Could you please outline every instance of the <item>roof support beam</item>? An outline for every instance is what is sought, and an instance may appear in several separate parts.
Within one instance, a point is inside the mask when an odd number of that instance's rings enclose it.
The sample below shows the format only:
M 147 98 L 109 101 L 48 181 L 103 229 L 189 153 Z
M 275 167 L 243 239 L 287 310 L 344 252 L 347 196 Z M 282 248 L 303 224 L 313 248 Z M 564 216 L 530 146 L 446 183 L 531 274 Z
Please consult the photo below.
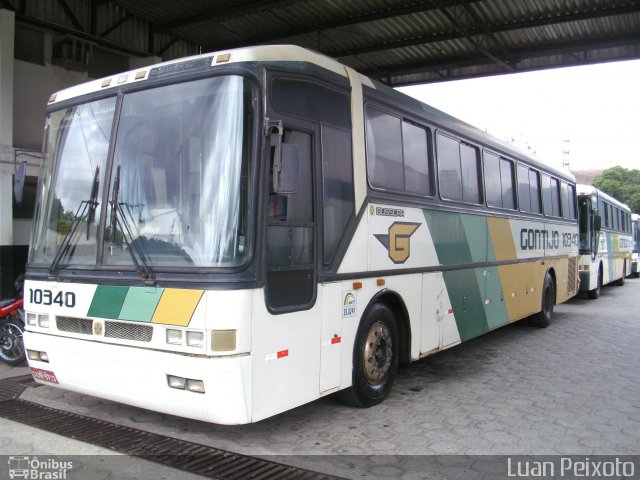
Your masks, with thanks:
M 560 44 L 542 45 L 535 47 L 530 46 L 512 50 L 508 52 L 509 61 L 516 71 L 532 70 L 530 68 L 519 69 L 518 63 L 525 61 L 557 55 L 573 55 L 593 51 L 626 46 L 637 49 L 639 55 L 634 55 L 633 58 L 640 58 L 640 34 L 625 34 L 603 38 L 591 38 L 571 41 Z M 391 78 L 426 73 L 433 73 L 441 76 L 443 71 L 447 71 L 455 69 L 487 66 L 492 68 L 492 74 L 502 73 L 495 69 L 495 65 L 488 64 L 483 54 L 472 57 L 467 56 L 454 58 L 447 62 L 436 60 L 429 62 L 415 63 L 400 65 L 385 69 L 369 70 L 363 69 L 361 73 L 387 81 L 394 85 L 404 85 L 408 83 L 394 83 Z M 588 63 L 582 54 L 582 59 L 576 58 L 578 64 Z M 553 64 L 545 68 L 562 66 L 559 64 Z M 476 76 L 489 74 L 480 71 Z
M 640 12 L 640 3 L 624 7 L 606 8 L 576 13 L 558 15 L 554 17 L 547 17 L 501 24 L 486 25 L 486 30 L 492 34 L 519 30 L 572 22 Z M 427 33 L 410 38 L 374 43 L 359 48 L 339 50 L 329 50 L 322 52 L 333 57 L 338 58 L 407 47 L 423 45 L 445 41 L 458 40 L 465 37 L 459 32 L 449 32 L 432 34 Z M 478 26 L 466 29 L 469 35 L 482 35 L 481 30 Z
M 440 8 L 431 0 L 420 0 L 409 5 L 398 8 L 389 8 L 337 19 L 330 22 L 307 24 L 309 25 L 300 25 L 288 30 L 266 35 L 248 38 L 246 41 L 226 44 L 207 45 L 207 50 L 216 49 L 224 49 L 235 48 L 248 45 L 253 45 L 273 42 L 285 38 L 304 34 L 315 33 L 345 27 L 350 27 L 366 23 L 418 13 L 431 11 Z M 443 0 L 440 3 L 447 8 L 459 5 L 465 0 Z M 466 3 L 474 3 L 481 0 L 471 0 Z
M 507 62 L 499 58 L 485 48 L 481 46 L 479 42 L 474 39 L 465 26 L 444 7 L 439 5 L 439 9 L 442 13 L 451 23 L 455 25 L 458 30 L 472 47 L 495 63 L 504 67 L 509 71 L 513 72 L 515 70 Z M 468 9 L 466 9 L 467 13 Z
M 170 30 L 174 28 L 204 21 L 206 20 L 223 21 L 250 13 L 254 13 L 276 7 L 300 2 L 278 0 L 256 0 L 243 4 L 237 5 L 211 10 L 200 14 L 182 18 L 165 24 L 158 25 L 158 30 Z
M 157 56 L 162 56 L 166 51 L 180 40 L 180 37 L 174 35 L 172 39 L 158 51 L 153 54 Z
M 82 25 L 78 20 L 72 10 L 67 3 L 66 0 L 58 0 L 59 5 L 60 5 L 76 30 L 83 32 L 85 31 Z
M 118 28 L 128 20 L 134 16 L 130 13 L 126 13 L 126 15 L 116 22 L 110 27 L 100 34 L 100 37 L 104 38 Z

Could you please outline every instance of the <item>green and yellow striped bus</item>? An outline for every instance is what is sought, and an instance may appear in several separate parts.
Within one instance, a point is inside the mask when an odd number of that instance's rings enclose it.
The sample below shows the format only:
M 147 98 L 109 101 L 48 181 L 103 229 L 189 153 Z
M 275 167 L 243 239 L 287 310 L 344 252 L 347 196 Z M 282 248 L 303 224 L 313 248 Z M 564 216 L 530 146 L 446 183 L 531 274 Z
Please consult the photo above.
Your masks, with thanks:
M 226 424 L 254 422 L 333 393 L 351 405 L 373 406 L 388 397 L 399 363 L 409 363 L 525 317 L 535 326 L 547 327 L 555 306 L 577 293 L 578 227 L 574 177 L 534 159 L 469 125 L 372 80 L 327 57 L 295 46 L 263 46 L 208 54 L 164 63 L 76 86 L 53 95 L 48 104 L 46 152 L 25 287 L 26 347 L 33 376 L 40 382 L 170 414 Z
M 602 286 L 615 282 L 619 286 L 624 285 L 626 277 L 632 273 L 633 264 L 632 260 L 633 240 L 631 210 L 627 205 L 610 196 L 604 192 L 590 185 L 577 185 L 578 193 L 580 240 L 580 259 L 579 263 L 580 291 L 585 292 L 590 299 L 597 299 L 600 295 Z

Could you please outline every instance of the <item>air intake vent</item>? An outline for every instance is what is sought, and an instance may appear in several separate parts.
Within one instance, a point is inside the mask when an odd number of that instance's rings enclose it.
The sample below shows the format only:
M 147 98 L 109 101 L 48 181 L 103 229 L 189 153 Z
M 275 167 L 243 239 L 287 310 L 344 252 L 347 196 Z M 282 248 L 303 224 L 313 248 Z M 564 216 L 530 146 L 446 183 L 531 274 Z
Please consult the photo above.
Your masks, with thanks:
M 142 342 L 150 342 L 153 334 L 153 327 L 148 325 L 135 324 L 113 321 L 104 321 L 104 337 Z M 56 323 L 58 330 L 78 334 L 89 335 L 93 335 L 93 320 L 83 318 L 63 317 L 61 316 L 56 318 Z
M 153 331 L 153 327 L 148 325 L 134 324 L 109 321 L 105 321 L 105 337 L 122 339 L 126 340 L 144 342 L 151 342 Z
M 93 320 L 81 318 L 65 317 L 60 316 L 56 317 L 56 321 L 57 329 L 61 331 L 69 332 L 79 334 L 92 335 L 92 328 Z

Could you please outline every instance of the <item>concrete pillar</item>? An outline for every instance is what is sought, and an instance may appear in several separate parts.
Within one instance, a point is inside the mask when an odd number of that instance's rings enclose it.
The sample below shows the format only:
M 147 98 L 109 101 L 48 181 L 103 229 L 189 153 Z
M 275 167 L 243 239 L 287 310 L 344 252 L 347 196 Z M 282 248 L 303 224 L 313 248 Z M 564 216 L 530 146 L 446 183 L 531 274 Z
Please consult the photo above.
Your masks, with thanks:
M 1 8 L 0 13 L 0 297 L 12 296 L 13 292 L 14 273 L 13 264 L 13 211 L 12 206 L 14 165 L 12 152 L 13 142 L 13 107 L 14 85 L 14 48 L 15 26 L 15 13 Z

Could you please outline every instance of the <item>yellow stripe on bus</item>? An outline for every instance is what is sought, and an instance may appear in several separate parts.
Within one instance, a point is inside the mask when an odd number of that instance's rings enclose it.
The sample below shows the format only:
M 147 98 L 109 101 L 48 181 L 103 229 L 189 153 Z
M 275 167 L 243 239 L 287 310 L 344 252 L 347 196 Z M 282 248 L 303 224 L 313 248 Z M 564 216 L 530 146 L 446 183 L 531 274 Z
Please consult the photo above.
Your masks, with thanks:
M 183 326 L 188 326 L 195 310 L 205 290 L 169 289 L 165 289 L 159 302 L 151 322 L 161 324 Z
M 524 281 L 525 277 L 519 275 L 519 267 L 517 263 L 517 254 L 513 240 L 509 220 L 503 218 L 487 217 L 487 224 L 495 257 L 497 261 L 508 260 L 512 260 L 515 264 L 498 266 L 498 270 L 509 321 L 512 322 L 520 317 L 520 309 L 522 286 L 520 283 Z

